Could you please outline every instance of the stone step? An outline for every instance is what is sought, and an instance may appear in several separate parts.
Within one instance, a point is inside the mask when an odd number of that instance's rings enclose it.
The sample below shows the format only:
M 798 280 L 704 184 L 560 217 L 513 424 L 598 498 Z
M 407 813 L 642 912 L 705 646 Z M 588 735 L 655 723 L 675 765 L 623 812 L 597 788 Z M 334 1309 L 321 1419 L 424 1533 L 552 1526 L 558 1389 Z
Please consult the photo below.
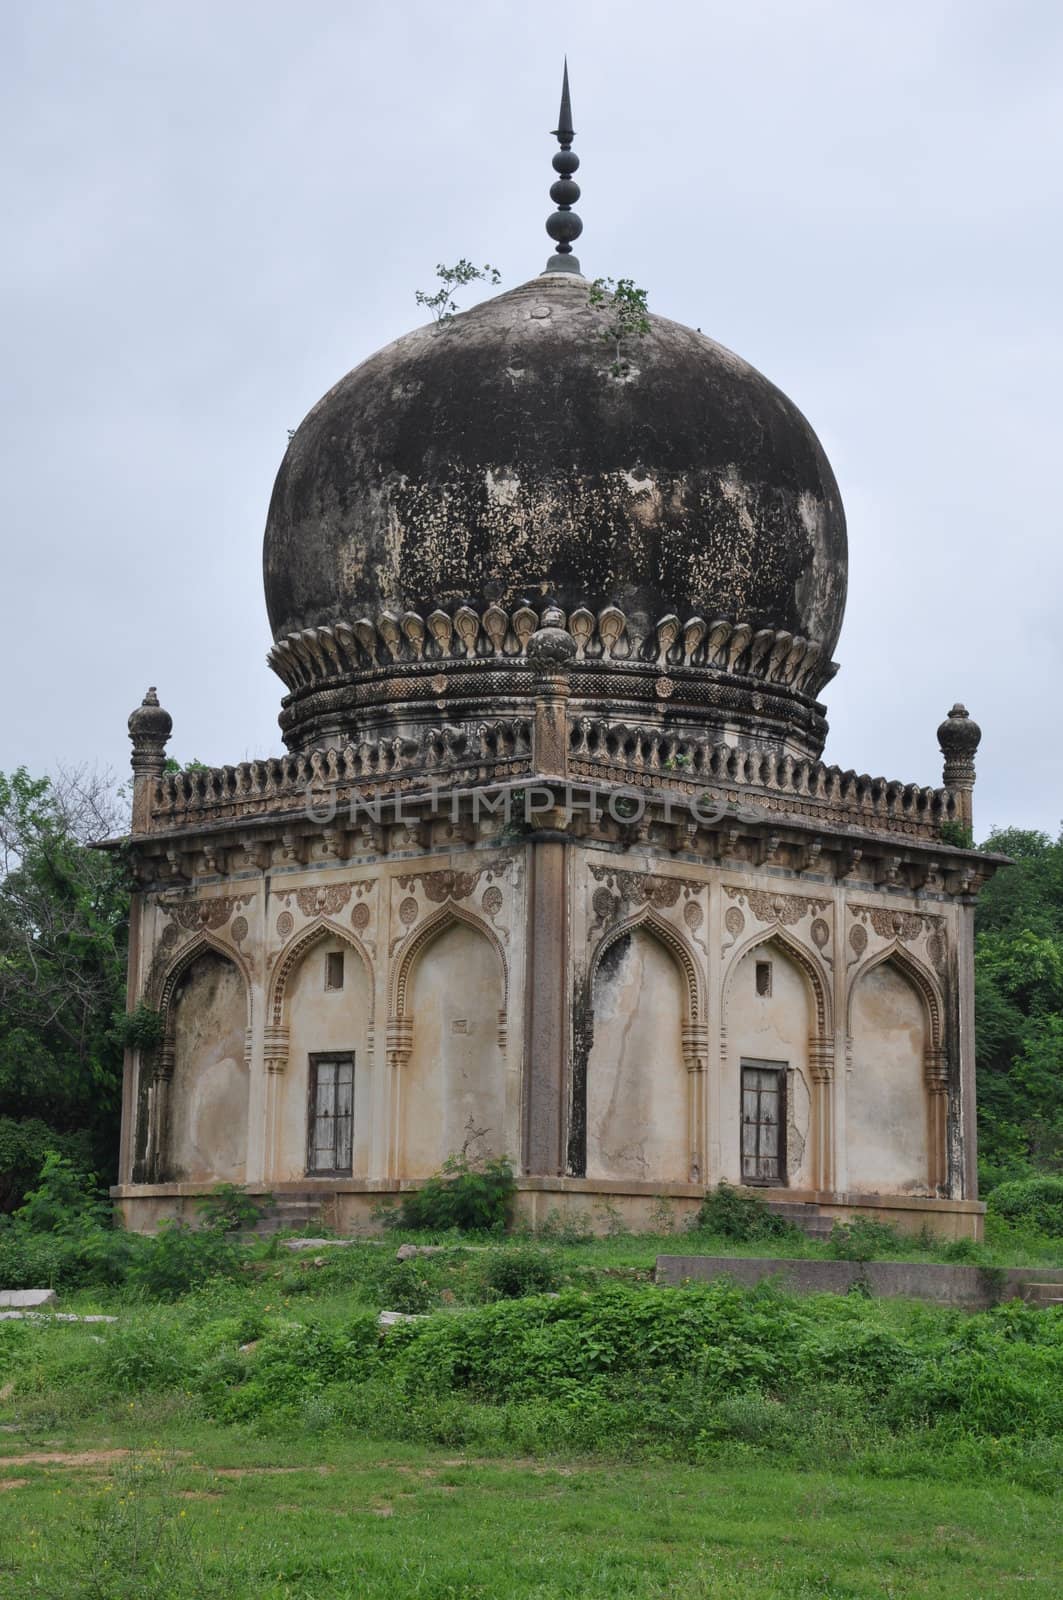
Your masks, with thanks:
M 277 1196 L 271 1205 L 264 1210 L 253 1230 L 256 1235 L 266 1237 L 281 1231 L 298 1229 L 313 1225 L 320 1225 L 322 1221 L 322 1197 L 315 1195 L 301 1195 L 296 1193 Z
M 769 1200 L 765 1202 L 769 1211 L 797 1227 L 809 1237 L 820 1241 L 829 1239 L 833 1228 L 833 1219 L 822 1215 L 814 1203 Z

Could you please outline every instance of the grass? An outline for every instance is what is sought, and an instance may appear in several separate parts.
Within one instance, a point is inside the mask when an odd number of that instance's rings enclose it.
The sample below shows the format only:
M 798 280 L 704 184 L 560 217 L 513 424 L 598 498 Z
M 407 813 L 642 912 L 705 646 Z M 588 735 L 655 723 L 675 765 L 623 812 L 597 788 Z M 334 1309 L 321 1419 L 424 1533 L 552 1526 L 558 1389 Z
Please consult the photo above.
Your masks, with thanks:
M 261 1242 L 225 1277 L 161 1303 L 128 1285 L 63 1294 L 62 1309 L 113 1313 L 117 1324 L 0 1323 L 0 1597 L 13 1600 L 491 1600 L 611 1600 L 935 1598 L 1053 1593 L 1063 1549 L 1056 1496 L 1063 1476 L 1063 1315 L 1014 1305 L 975 1315 L 915 1303 L 731 1288 L 657 1289 L 650 1280 L 657 1253 L 824 1255 L 824 1246 L 789 1237 L 747 1244 L 695 1233 L 636 1236 L 617 1232 L 601 1240 L 457 1241 L 401 1267 L 394 1254 L 404 1235 L 298 1252 Z M 431 1313 L 379 1336 L 375 1312 L 386 1307 Z M 886 1240 L 887 1251 L 933 1260 L 927 1249 Z M 1015 1234 L 989 1247 L 1016 1260 Z
M 667 1464 L 544 1463 L 525 1459 L 483 1459 L 447 1450 L 349 1440 L 265 1441 L 203 1426 L 176 1426 L 168 1450 L 151 1444 L 134 1402 L 134 1415 L 123 1429 L 68 1433 L 49 1441 L 48 1453 L 134 1450 L 133 1456 L 105 1461 L 33 1462 L 41 1443 L 6 1434 L 0 1480 L 17 1486 L 0 1494 L 0 1589 L 8 1600 L 184 1600 L 481 1600 L 695 1600 L 970 1599 L 1000 1595 L 1058 1593 L 1059 1523 L 1046 1498 L 1014 1487 L 869 1479 L 856 1472 L 797 1472 L 740 1460 L 704 1468 Z

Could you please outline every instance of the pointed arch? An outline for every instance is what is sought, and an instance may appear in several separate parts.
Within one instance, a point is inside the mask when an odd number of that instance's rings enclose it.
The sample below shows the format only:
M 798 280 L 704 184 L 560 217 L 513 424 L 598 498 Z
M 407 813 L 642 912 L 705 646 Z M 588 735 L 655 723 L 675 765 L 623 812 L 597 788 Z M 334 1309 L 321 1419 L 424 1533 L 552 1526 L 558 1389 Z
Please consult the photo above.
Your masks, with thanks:
M 406 1017 L 411 975 L 418 960 L 428 946 L 450 926 L 465 925 L 482 935 L 492 947 L 499 962 L 502 979 L 502 1014 L 508 1014 L 509 989 L 509 969 L 501 943 L 495 930 L 478 917 L 451 901 L 430 916 L 412 936 L 397 965 L 393 981 L 391 1015 L 394 1020 Z
M 191 942 L 176 954 L 159 983 L 157 1009 L 163 1024 L 163 1037 L 168 1038 L 172 1035 L 175 993 L 182 977 L 191 965 L 203 954 L 209 951 L 231 963 L 240 975 L 243 982 L 247 1009 L 247 1027 L 251 1026 L 252 991 L 251 976 L 245 958 L 207 932 L 199 932 Z
M 700 972 L 692 950 L 679 932 L 649 906 L 645 906 L 633 915 L 617 924 L 600 942 L 593 956 L 588 974 L 588 989 L 592 992 L 598 968 L 608 949 L 624 936 L 641 927 L 650 933 L 665 947 L 676 963 L 683 977 L 687 1003 L 687 1024 L 694 1026 L 705 1023 L 705 1015 Z
M 851 1036 L 853 999 L 860 982 L 874 969 L 886 963 L 891 963 L 911 984 L 921 998 L 926 1014 L 928 1026 L 928 1049 L 939 1053 L 944 1047 L 944 999 L 932 973 L 895 938 L 890 944 L 867 959 L 852 973 L 846 998 L 846 1032 Z
M 816 1016 L 816 1037 L 825 1040 L 833 1033 L 833 1014 L 830 979 L 818 958 L 791 936 L 779 922 L 771 926 L 753 935 L 742 945 L 734 950 L 726 972 L 722 989 L 722 1010 L 726 1011 L 726 1004 L 733 979 L 740 964 L 754 949 L 773 942 L 788 956 L 801 971 L 811 992 Z
M 268 1023 L 276 1029 L 283 1025 L 285 1000 L 292 976 L 313 947 L 325 938 L 335 937 L 353 949 L 365 967 L 369 990 L 369 1005 L 368 1024 L 373 1026 L 375 1006 L 375 989 L 373 964 L 367 949 L 355 933 L 326 916 L 318 917 L 308 926 L 292 937 L 276 958 L 269 987 L 266 1014 Z

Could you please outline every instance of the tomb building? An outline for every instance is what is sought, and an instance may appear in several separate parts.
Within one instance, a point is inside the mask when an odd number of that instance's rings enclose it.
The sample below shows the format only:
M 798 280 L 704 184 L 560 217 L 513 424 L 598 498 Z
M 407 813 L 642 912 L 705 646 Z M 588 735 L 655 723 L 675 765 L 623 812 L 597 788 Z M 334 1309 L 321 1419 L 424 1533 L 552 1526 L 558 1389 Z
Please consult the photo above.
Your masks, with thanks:
M 533 1224 L 553 1213 L 646 1226 L 667 1211 L 679 1221 L 718 1182 L 754 1186 L 772 1203 L 977 1238 L 972 923 L 976 889 L 996 860 L 970 848 L 977 726 L 957 704 L 937 732 L 946 763 L 940 788 L 875 778 L 823 763 L 825 704 L 846 598 L 847 534 L 839 488 L 815 432 L 793 403 L 756 370 L 706 336 L 640 308 L 637 294 L 591 285 L 576 262 L 578 184 L 566 79 L 547 230 L 556 247 L 544 271 L 518 287 L 399 339 L 342 377 L 294 432 L 275 483 L 265 531 L 264 578 L 285 755 L 223 768 L 168 770 L 169 718 L 152 690 L 130 719 L 134 774 L 129 1009 L 147 1008 L 151 1043 L 127 1053 L 117 1205 L 134 1229 L 185 1214 L 219 1181 L 273 1194 L 284 1215 L 358 1229 L 456 1153 L 512 1161 L 519 1212 Z

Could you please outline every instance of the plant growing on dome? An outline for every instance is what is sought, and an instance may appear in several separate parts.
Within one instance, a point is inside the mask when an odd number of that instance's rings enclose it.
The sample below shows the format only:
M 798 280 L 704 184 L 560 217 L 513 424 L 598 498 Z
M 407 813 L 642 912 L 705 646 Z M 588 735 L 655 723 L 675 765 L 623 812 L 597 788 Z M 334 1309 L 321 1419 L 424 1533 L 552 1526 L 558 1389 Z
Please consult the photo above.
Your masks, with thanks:
M 614 360 L 610 370 L 613 377 L 620 378 L 626 376 L 630 369 L 630 363 L 623 354 L 623 340 L 644 337 L 650 330 L 648 311 L 648 291 L 636 286 L 632 279 L 596 278 L 590 287 L 589 299 L 592 306 L 604 309 L 609 319 L 600 336 L 604 342 L 614 347 Z
M 416 290 L 415 295 L 416 302 L 430 311 L 436 324 L 440 326 L 450 321 L 458 310 L 454 292 L 478 280 L 497 286 L 501 281 L 501 275 L 498 269 L 488 264 L 478 268 L 465 258 L 461 258 L 454 266 L 449 267 L 441 263 L 435 269 L 441 286 L 433 295 L 424 290 Z

